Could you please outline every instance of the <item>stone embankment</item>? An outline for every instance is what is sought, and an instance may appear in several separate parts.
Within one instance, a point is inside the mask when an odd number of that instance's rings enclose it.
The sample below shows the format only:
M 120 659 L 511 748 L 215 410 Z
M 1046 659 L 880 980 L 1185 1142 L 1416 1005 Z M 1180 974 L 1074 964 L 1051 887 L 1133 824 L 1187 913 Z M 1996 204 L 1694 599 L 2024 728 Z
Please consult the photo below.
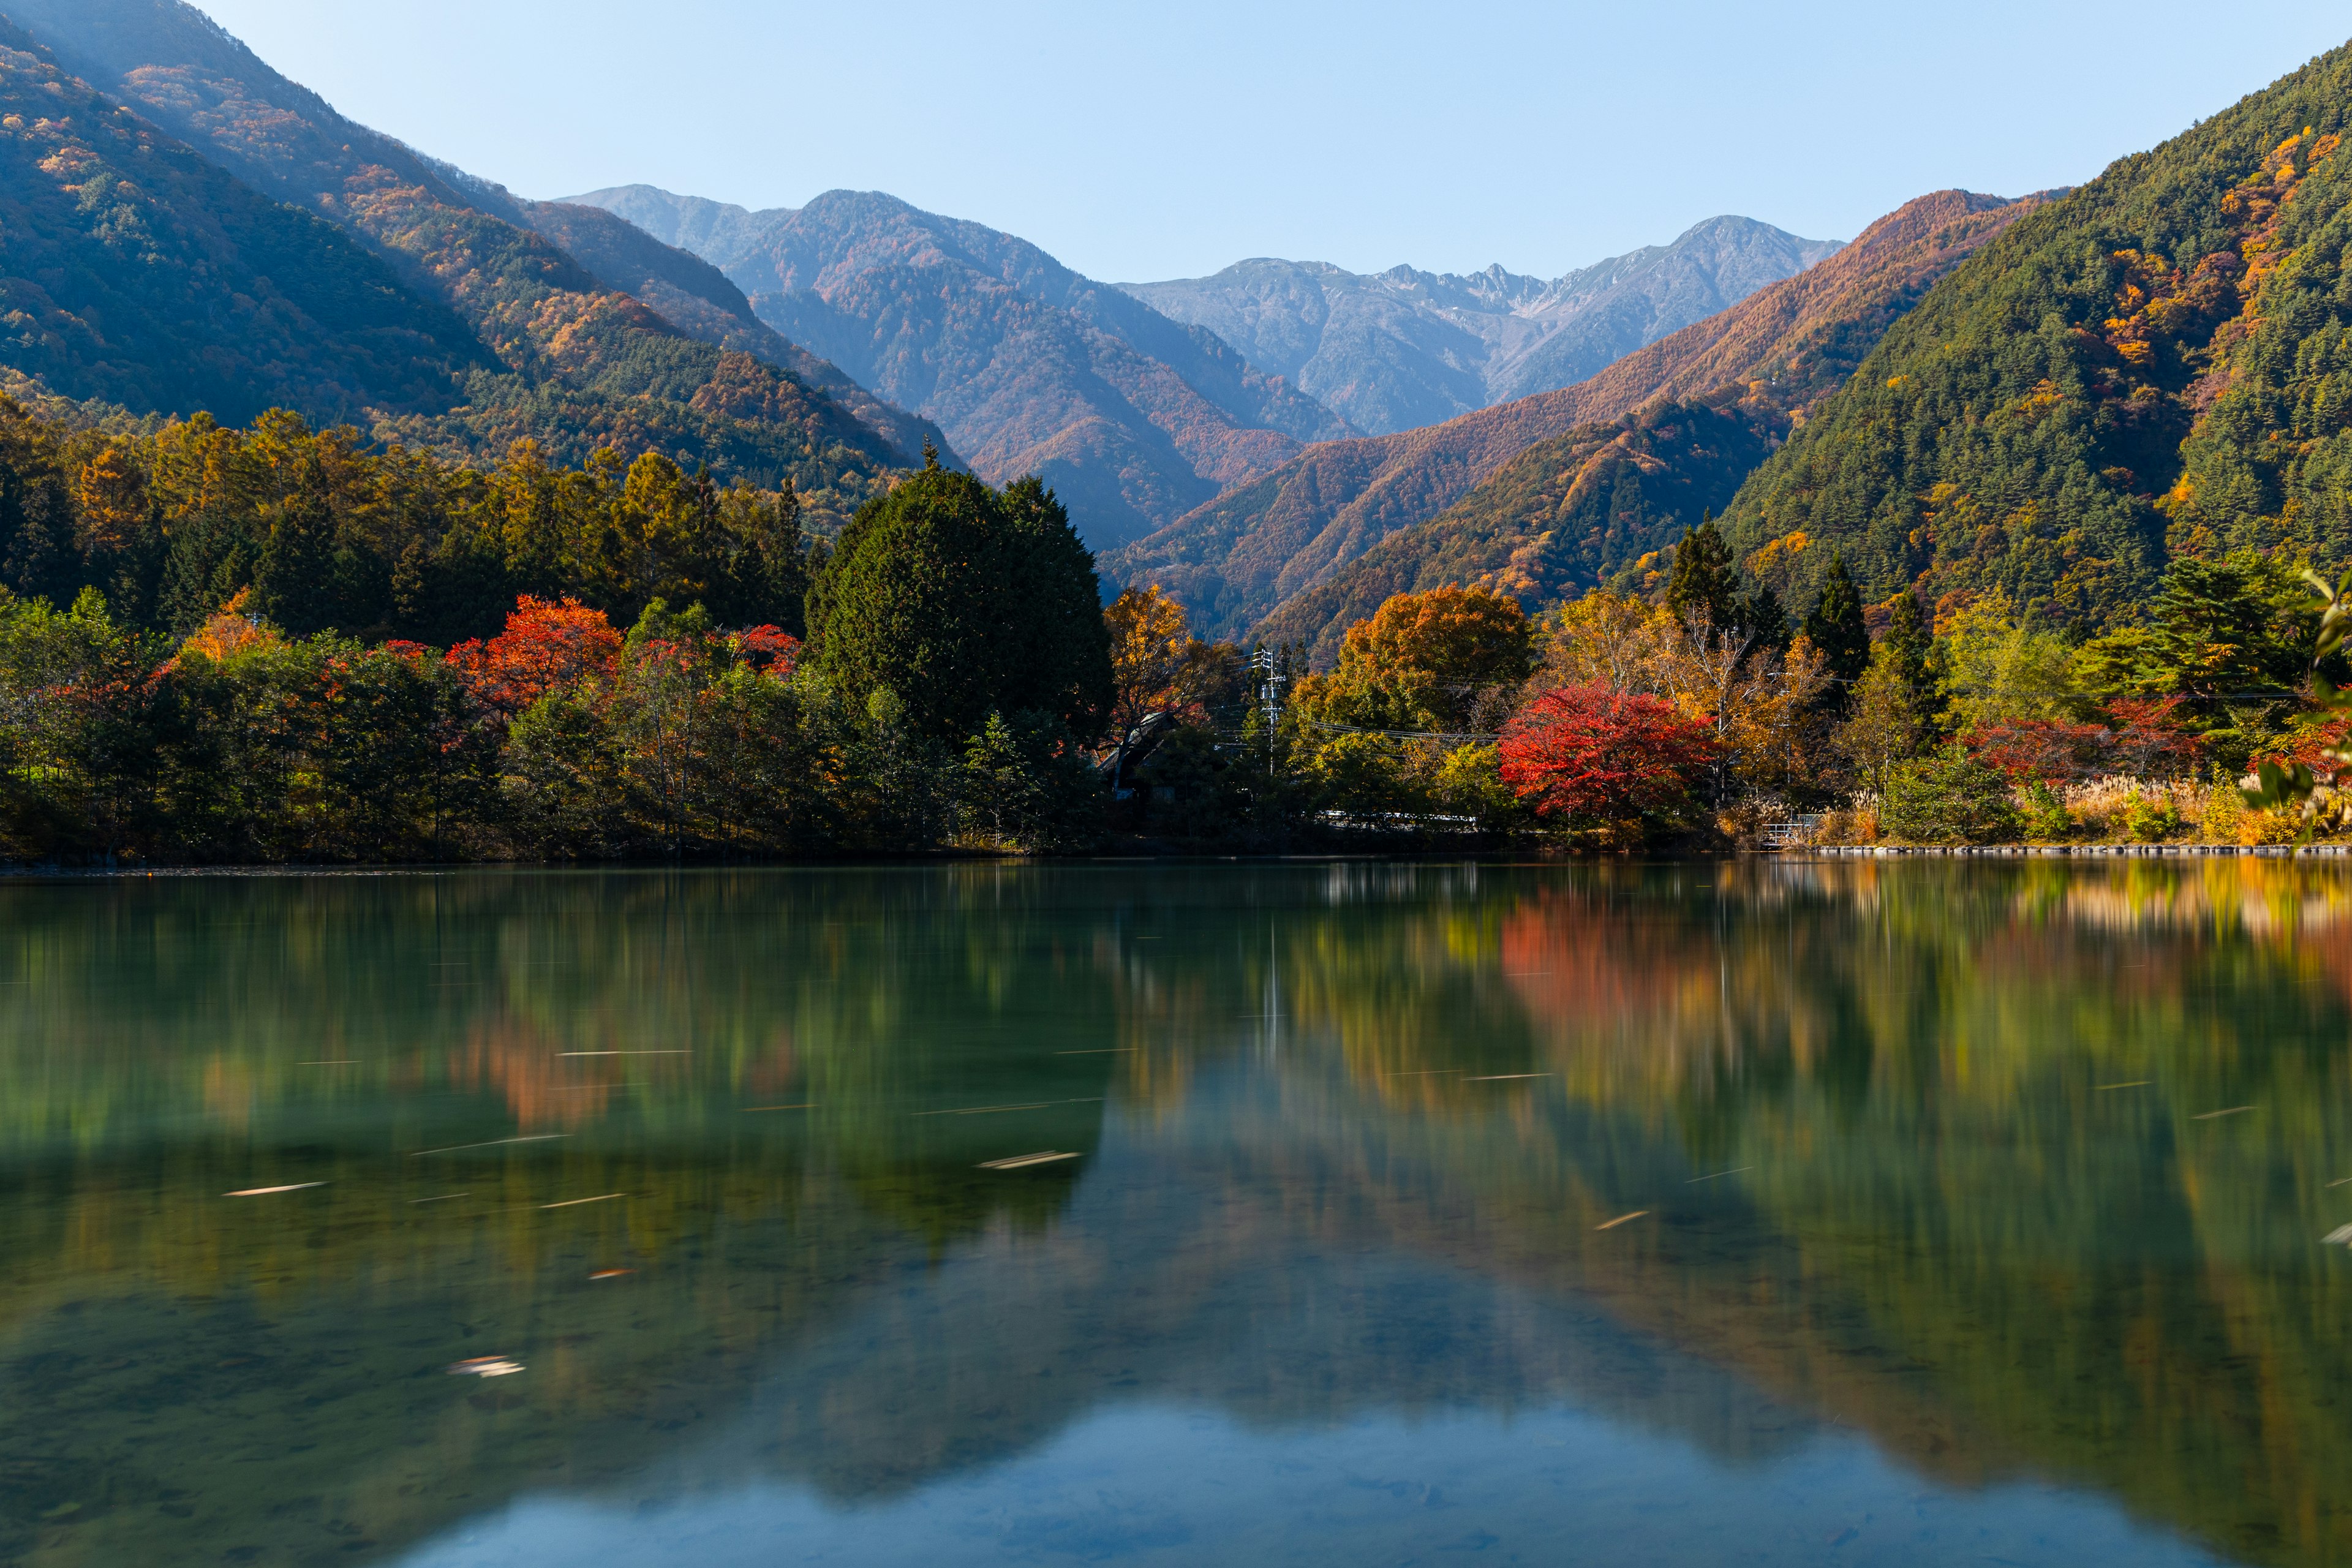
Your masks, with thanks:
M 1792 854 L 1839 857 L 2076 858 L 2080 858 L 2231 857 L 2294 858 L 2352 858 L 2352 844 L 2327 843 L 2298 846 L 2291 844 L 2252 846 L 2189 844 L 2049 846 L 2045 845 L 1945 846 L 1792 846 L 1785 852 Z

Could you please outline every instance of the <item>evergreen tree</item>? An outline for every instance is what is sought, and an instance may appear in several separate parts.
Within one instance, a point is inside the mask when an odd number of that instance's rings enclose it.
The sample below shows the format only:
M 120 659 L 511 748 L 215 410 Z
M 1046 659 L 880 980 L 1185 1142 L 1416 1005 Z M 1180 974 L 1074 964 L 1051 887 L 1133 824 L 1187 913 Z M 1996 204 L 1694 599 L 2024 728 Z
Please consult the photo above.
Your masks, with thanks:
M 1737 623 L 1749 635 L 1751 651 L 1767 649 L 1785 653 L 1792 640 L 1792 629 L 1783 607 L 1769 584 L 1760 584 L 1739 602 Z
M 1933 639 L 1915 594 L 1907 590 L 1896 595 L 1890 607 L 1890 619 L 1883 640 L 1895 675 L 1914 692 L 1923 707 L 1927 702 L 1933 682 L 1932 667 Z
M 1703 512 L 1701 524 L 1687 531 L 1677 548 L 1665 600 L 1667 607 L 1683 619 L 1703 610 L 1714 626 L 1725 629 L 1738 623 L 1739 611 L 1737 574 L 1727 547 L 1709 517 Z
M 898 694 L 909 731 L 933 740 L 959 743 L 981 729 L 989 711 L 1040 710 L 1089 739 L 1111 704 L 1108 645 L 1092 562 L 1052 494 L 1032 479 L 996 493 L 975 478 L 932 465 L 860 509 L 819 574 L 808 599 L 813 661 L 856 707 L 885 686 Z
M 254 609 L 260 616 L 296 636 L 306 636 L 334 625 L 335 524 L 323 472 L 314 456 L 305 461 L 295 490 L 287 498 L 264 541 L 253 571 Z
M 1843 694 L 1860 678 L 1871 660 L 1871 641 L 1860 598 L 1840 552 L 1832 554 L 1820 597 L 1803 625 L 1804 635 L 1823 656 L 1829 672 Z

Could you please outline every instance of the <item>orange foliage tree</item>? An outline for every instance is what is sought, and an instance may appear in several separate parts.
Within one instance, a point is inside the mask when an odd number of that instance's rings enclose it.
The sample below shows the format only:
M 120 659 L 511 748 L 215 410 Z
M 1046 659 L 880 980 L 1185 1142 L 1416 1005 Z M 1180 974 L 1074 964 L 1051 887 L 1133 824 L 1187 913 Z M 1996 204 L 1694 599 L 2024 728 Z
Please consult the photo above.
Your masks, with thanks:
M 523 711 L 550 690 L 570 687 L 590 678 L 609 679 L 617 672 L 623 639 L 603 611 L 589 608 L 569 596 L 557 603 L 523 595 L 497 637 L 469 640 L 451 648 L 447 658 L 476 699 L 488 708 L 510 716 Z
M 1301 681 L 1297 700 L 1309 712 L 1339 724 L 1450 731 L 1493 721 L 1533 669 L 1533 630 L 1517 600 L 1484 588 L 1451 586 L 1393 595 L 1369 619 L 1349 629 L 1334 672 Z

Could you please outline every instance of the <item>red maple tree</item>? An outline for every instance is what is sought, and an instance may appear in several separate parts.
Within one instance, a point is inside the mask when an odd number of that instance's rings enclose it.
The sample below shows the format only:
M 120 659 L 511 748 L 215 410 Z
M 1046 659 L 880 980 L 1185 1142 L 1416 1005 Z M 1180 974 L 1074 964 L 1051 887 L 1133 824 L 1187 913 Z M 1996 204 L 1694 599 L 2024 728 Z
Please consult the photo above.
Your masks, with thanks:
M 1696 781 L 1714 761 L 1717 744 L 1708 722 L 1684 715 L 1663 699 L 1644 694 L 1616 692 L 1596 685 L 1568 685 L 1543 693 L 1510 721 L 1498 745 L 1503 780 L 1543 816 L 1610 820 L 1669 814 L 1686 800 Z

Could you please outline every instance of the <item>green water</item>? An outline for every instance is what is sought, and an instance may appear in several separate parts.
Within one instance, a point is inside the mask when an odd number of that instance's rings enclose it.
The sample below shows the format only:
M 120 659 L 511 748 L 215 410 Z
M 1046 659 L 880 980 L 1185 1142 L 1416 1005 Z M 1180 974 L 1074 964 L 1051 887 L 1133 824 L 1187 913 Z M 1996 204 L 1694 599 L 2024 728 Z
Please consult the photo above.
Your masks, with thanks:
M 1676 865 L 1321 864 L 205 878 L 0 882 L 0 1560 L 26 1563 L 2319 1563 L 2352 1561 L 2352 1249 L 2322 1239 L 2352 1219 L 2352 872 L 2296 864 L 1748 862 Z M 481 1357 L 520 1368 L 491 1378 L 446 1370 Z

